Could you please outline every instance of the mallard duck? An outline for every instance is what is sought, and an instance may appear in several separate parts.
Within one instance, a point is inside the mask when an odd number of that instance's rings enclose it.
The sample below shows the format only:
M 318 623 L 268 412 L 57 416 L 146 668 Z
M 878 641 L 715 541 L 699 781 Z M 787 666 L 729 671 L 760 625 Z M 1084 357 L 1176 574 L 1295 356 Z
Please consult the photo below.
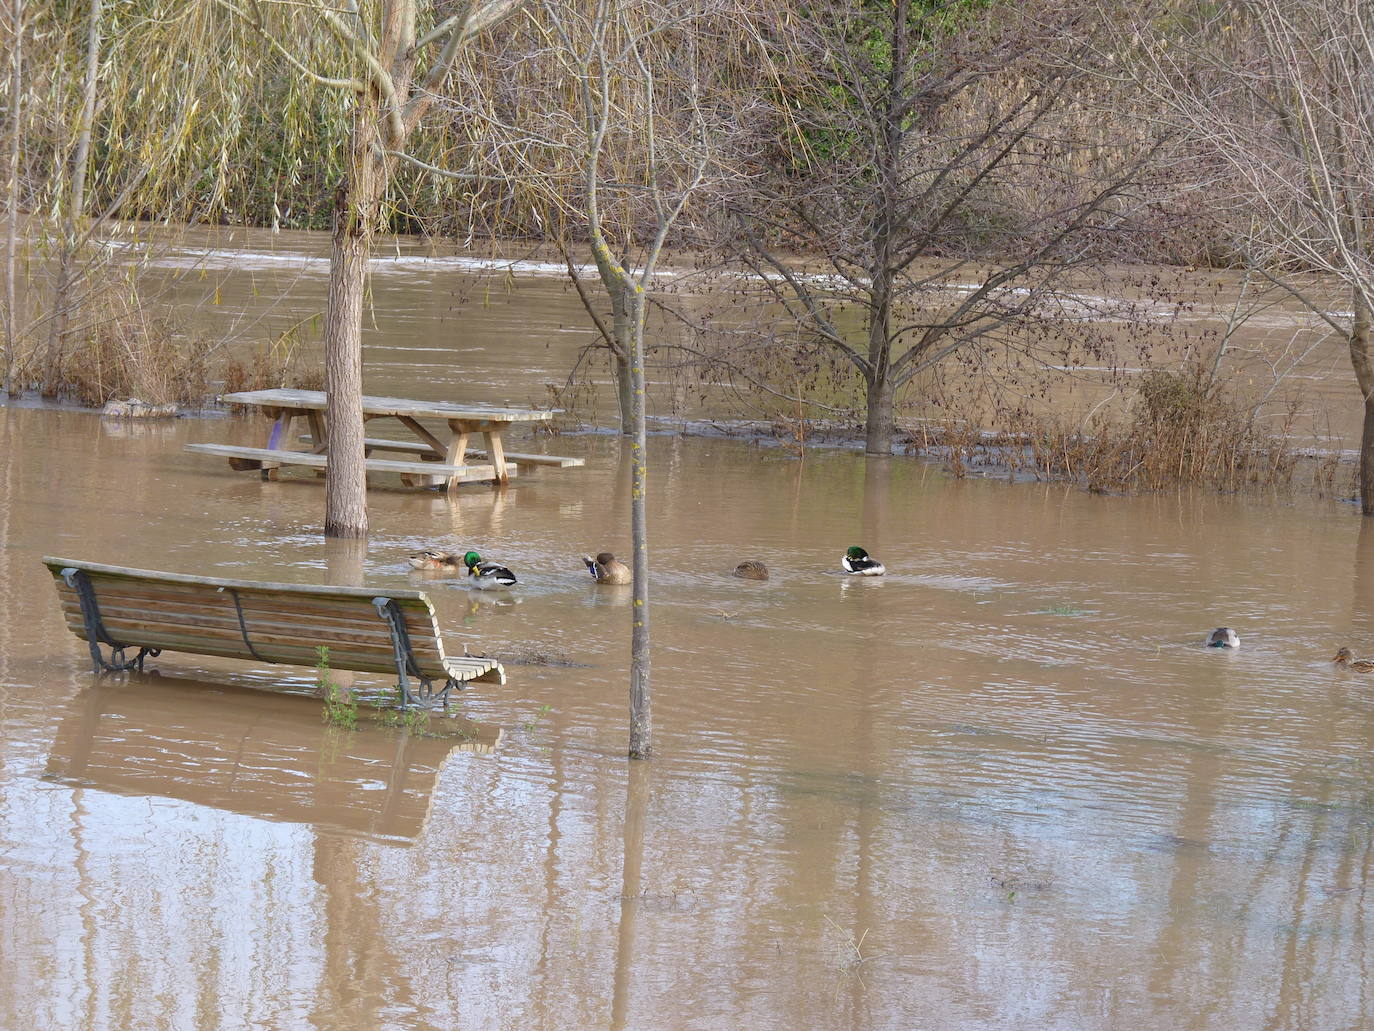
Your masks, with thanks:
M 1341 647 L 1331 661 L 1339 665 L 1358 672 L 1365 673 L 1374 671 L 1374 660 L 1364 659 L 1355 659 L 1349 647 Z
M 869 576 L 882 576 L 885 572 L 885 567 L 881 562 L 870 557 L 863 548 L 856 546 L 851 546 L 846 551 L 841 563 L 842 569 L 846 574 Z
M 451 573 L 458 573 L 463 567 L 463 560 L 455 553 L 447 553 L 427 549 L 410 554 L 407 559 L 412 568 L 423 571 L 433 571 Z
M 590 574 L 596 583 L 610 585 L 626 585 L 632 582 L 631 569 L 609 552 L 601 552 L 594 558 L 584 555 L 583 560 Z
M 479 589 L 508 588 L 517 584 L 516 576 L 507 568 L 492 562 L 483 562 L 479 553 L 470 551 L 464 556 L 463 561 L 468 570 L 472 584 Z
M 1207 647 L 1216 648 L 1239 648 L 1240 640 L 1237 634 L 1230 628 L 1223 627 L 1213 630 L 1208 636 L 1205 643 Z
M 738 564 L 733 571 L 733 575 L 740 578 L 759 581 L 765 581 L 769 579 L 769 571 L 763 562 L 755 560 L 747 560 Z

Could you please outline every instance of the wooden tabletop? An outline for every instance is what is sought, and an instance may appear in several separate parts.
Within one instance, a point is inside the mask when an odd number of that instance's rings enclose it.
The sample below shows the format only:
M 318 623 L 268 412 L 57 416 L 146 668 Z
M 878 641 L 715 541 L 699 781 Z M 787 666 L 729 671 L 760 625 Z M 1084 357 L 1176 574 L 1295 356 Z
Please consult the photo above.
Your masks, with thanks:
M 551 419 L 554 412 L 524 408 L 510 408 L 479 404 L 460 404 L 385 397 L 363 396 L 362 401 L 363 414 L 374 416 L 405 416 L 414 418 L 427 417 L 464 420 L 483 420 L 508 423 L 543 421 Z M 326 405 L 326 394 L 322 391 L 287 389 L 271 389 L 230 393 L 220 396 L 223 402 L 270 408 L 287 408 L 324 411 Z

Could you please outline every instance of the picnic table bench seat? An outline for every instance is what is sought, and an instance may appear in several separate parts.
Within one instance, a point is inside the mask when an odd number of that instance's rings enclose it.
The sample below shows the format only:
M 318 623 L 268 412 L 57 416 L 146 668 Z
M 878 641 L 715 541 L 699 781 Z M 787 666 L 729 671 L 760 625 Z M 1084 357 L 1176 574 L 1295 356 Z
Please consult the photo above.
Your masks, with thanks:
M 228 458 L 236 469 L 260 469 L 278 466 L 299 466 L 325 471 L 328 465 L 325 454 L 289 450 L 203 443 L 186 443 L 183 450 Z M 370 472 L 393 472 L 401 474 L 403 481 L 417 476 L 440 476 L 456 478 L 460 482 L 483 482 L 495 478 L 494 466 L 490 464 L 449 465 L 439 462 L 378 459 L 368 457 L 365 461 L 365 469 Z M 519 468 L 513 463 L 508 463 L 506 470 L 509 476 L 515 476 Z
M 432 446 L 420 441 L 404 441 L 385 438 L 368 437 L 364 439 L 365 452 L 382 451 L 411 454 L 426 456 L 426 463 L 432 463 L 435 459 Z M 506 450 L 504 454 L 506 461 L 525 465 L 540 465 L 561 468 L 585 467 L 585 459 L 576 457 L 549 455 L 541 453 L 516 453 Z M 481 459 L 489 458 L 487 451 L 469 448 L 466 456 Z M 309 433 L 299 436 L 300 443 L 311 444 L 316 443 Z
M 142 669 L 145 657 L 167 650 L 299 666 L 315 666 L 319 660 L 317 646 L 327 646 L 330 668 L 397 674 L 403 705 L 418 699 L 447 698 L 448 691 L 472 681 L 506 683 L 502 664 L 486 657 L 446 655 L 432 605 L 423 592 L 243 581 L 128 568 L 47 556 L 42 560 L 52 574 L 68 629 L 88 642 L 95 672 Z M 100 645 L 112 649 L 109 661 L 102 656 Z M 416 692 L 409 687 L 411 676 L 420 684 Z M 124 657 L 127 649 L 138 649 L 134 658 Z

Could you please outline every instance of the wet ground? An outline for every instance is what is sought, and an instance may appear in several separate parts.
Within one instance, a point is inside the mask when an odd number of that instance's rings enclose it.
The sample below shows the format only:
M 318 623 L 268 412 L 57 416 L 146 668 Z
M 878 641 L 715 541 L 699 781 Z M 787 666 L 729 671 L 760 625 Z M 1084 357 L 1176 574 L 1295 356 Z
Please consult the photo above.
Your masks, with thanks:
M 1093 496 L 1070 487 L 953 480 L 931 464 L 822 449 L 801 460 L 750 442 L 656 435 L 651 444 L 655 761 L 627 763 L 628 589 L 592 585 L 578 558 L 584 551 L 628 551 L 628 454 L 613 436 L 582 434 L 518 444 L 587 458 L 585 469 L 540 470 L 505 492 L 466 487 L 457 498 L 385 487 L 369 494 L 372 536 L 361 555 L 319 538 L 324 491 L 305 470 L 270 483 L 181 449 L 186 441 L 254 441 L 264 428 L 249 416 L 122 424 L 77 411 L 4 407 L 0 422 L 0 1028 L 1209 1028 L 1356 1028 L 1374 1023 L 1366 976 L 1372 933 L 1365 880 L 1374 844 L 1374 680 L 1329 663 L 1338 645 L 1374 653 L 1374 535 L 1345 504 L 1293 496 Z M 43 554 L 232 578 L 318 583 L 361 574 L 366 585 L 425 589 L 453 643 L 508 657 L 509 684 L 465 691 L 456 736 L 425 737 L 369 724 L 351 734 L 322 724 L 311 672 L 166 653 L 141 677 L 93 679 L 85 646 L 63 626 Z M 411 354 L 370 353 L 370 391 L 522 402 L 546 358 L 435 318 L 426 332 L 420 318 L 399 339 L 433 340 L 438 391 L 404 390 Z M 424 545 L 476 550 L 515 569 L 522 585 L 502 598 L 408 571 L 405 554 Z M 835 575 L 845 546 L 864 544 L 890 571 L 874 581 Z M 773 578 L 754 584 L 727 575 L 742 558 L 766 561 Z M 1218 624 L 1239 631 L 1238 652 L 1199 647 Z M 387 678 L 358 675 L 358 687 L 385 689 Z

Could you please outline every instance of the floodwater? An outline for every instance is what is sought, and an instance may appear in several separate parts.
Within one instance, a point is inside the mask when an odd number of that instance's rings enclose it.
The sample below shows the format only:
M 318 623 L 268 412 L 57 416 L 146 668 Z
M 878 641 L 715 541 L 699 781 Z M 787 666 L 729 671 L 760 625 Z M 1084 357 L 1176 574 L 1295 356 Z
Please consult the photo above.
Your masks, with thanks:
M 583 552 L 628 550 L 628 453 L 616 437 L 583 433 L 515 445 L 586 458 L 585 469 L 539 470 L 503 492 L 469 486 L 456 497 L 386 487 L 369 493 L 372 534 L 363 552 L 319 538 L 324 492 L 307 470 L 269 482 L 181 448 L 185 442 L 259 440 L 265 427 L 249 416 L 117 424 L 80 411 L 4 406 L 0 421 L 0 1029 L 950 1028 L 1329 1029 L 1374 1026 L 1368 975 L 1374 924 L 1366 883 L 1374 847 L 1374 680 L 1329 663 L 1339 644 L 1374 653 L 1374 535 L 1343 502 L 1291 496 L 1094 496 L 1066 486 L 952 479 L 931 463 L 815 449 L 804 460 L 746 441 L 657 434 L 650 445 L 655 760 L 627 763 L 628 589 L 593 586 L 578 561 Z M 369 725 L 350 733 L 323 725 L 312 672 L 165 652 L 144 676 L 94 678 L 85 645 L 64 628 L 43 554 L 221 577 L 314 583 L 343 580 L 427 590 L 452 643 L 509 657 L 507 685 L 474 684 L 439 737 Z M 582 337 L 575 298 L 548 280 L 495 311 L 476 275 L 464 296 L 433 303 L 428 281 L 373 283 L 377 309 L 405 315 L 370 332 L 368 389 L 433 398 L 533 401 Z M 476 550 L 515 569 L 522 586 L 504 598 L 407 571 L 406 553 L 426 545 Z M 884 579 L 852 580 L 833 573 L 848 544 L 862 544 L 889 566 Z M 253 318 L 251 291 L 237 278 L 221 287 L 226 320 Z M 1237 652 L 1200 648 L 1205 632 L 1224 623 L 1242 635 Z M 770 565 L 766 584 L 727 575 L 745 557 Z M 387 678 L 358 675 L 357 687 L 383 689 Z

